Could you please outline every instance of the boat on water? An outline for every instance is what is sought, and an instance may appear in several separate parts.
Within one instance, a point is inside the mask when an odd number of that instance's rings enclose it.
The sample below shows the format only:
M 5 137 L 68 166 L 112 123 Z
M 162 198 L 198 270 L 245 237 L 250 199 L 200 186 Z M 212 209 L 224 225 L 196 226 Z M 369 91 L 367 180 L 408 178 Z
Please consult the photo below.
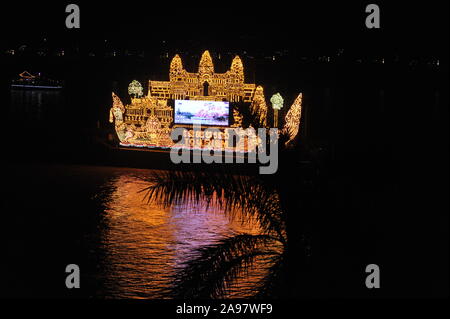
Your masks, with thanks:
M 63 87 L 62 81 L 49 79 L 44 77 L 39 73 L 37 75 L 33 75 L 26 71 L 19 74 L 18 78 L 12 80 L 11 85 L 12 88 L 23 89 L 62 89 Z

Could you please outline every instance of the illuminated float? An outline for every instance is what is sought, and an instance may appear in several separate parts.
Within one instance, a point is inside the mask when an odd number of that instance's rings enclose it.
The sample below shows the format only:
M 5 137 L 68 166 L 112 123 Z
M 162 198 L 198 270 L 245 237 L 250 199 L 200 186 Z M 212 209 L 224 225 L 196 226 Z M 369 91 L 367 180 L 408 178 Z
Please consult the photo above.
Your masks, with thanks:
M 194 148 L 199 147 L 205 147 L 210 139 L 215 139 L 215 144 L 220 140 L 223 147 L 229 136 L 228 132 L 231 128 L 241 134 L 246 136 L 246 143 L 239 146 L 233 150 L 245 152 L 257 145 L 258 141 L 253 128 L 242 129 L 242 115 L 235 109 L 231 109 L 230 103 L 237 102 L 246 102 L 250 104 L 251 111 L 259 116 L 265 127 L 267 115 L 267 107 L 263 87 L 250 84 L 244 82 L 244 70 L 242 61 L 238 55 L 232 61 L 230 69 L 224 73 L 215 73 L 214 65 L 209 51 L 205 51 L 201 57 L 197 73 L 192 73 L 185 71 L 180 55 L 175 55 L 170 64 L 169 81 L 150 81 L 147 95 L 143 94 L 142 85 L 136 81 L 131 82 L 128 91 L 131 97 L 131 103 L 124 106 L 120 99 L 116 94 L 112 92 L 113 104 L 110 110 L 110 122 L 115 124 L 115 129 L 121 146 L 130 147 L 161 148 L 171 148 L 174 144 L 171 138 L 171 133 L 174 128 L 182 127 L 186 129 L 185 133 L 186 147 Z M 293 115 L 293 125 L 299 125 L 301 108 L 301 94 L 296 101 L 299 108 Z M 195 130 L 196 125 L 201 125 L 202 129 L 214 127 L 219 132 L 214 136 L 206 136 L 203 130 Z M 298 129 L 284 127 L 286 132 L 297 134 Z

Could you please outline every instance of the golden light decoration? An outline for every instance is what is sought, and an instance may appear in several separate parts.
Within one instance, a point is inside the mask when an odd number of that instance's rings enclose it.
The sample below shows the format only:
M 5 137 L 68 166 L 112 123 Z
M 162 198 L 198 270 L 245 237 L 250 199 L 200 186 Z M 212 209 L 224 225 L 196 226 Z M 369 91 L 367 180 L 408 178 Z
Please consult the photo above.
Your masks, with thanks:
M 272 107 L 274 111 L 274 127 L 278 127 L 278 112 L 283 106 L 284 101 L 280 93 L 276 93 L 271 97 L 270 102 L 272 103 Z
M 208 76 L 212 76 L 214 73 L 214 67 L 212 59 L 210 54 L 208 50 L 206 50 L 202 55 L 199 65 L 199 67 L 198 74 L 202 77 Z
M 238 110 L 234 109 L 233 110 L 233 117 L 234 123 L 230 126 L 233 127 L 242 127 L 242 120 L 243 120 L 242 116 Z
M 292 142 L 297 135 L 299 131 L 301 118 L 302 102 L 302 93 L 300 93 L 294 102 L 286 115 L 285 120 L 285 124 L 283 128 L 282 133 L 287 134 L 288 136 L 288 141 L 284 144 L 287 146 Z
M 235 56 L 232 61 L 229 71 L 222 73 L 216 73 L 211 55 L 209 51 L 205 51 L 201 57 L 197 73 L 188 72 L 183 66 L 182 59 L 178 54 L 174 56 L 170 64 L 169 81 L 149 81 L 149 90 L 148 95 L 160 99 L 181 99 L 200 100 L 223 101 L 235 102 L 239 101 L 248 102 L 252 102 L 255 94 L 256 84 L 248 84 L 244 82 L 244 69 L 242 61 L 239 56 Z
M 111 123 L 113 123 L 115 118 L 116 124 L 116 125 L 121 124 L 123 121 L 123 113 L 125 112 L 125 108 L 119 97 L 113 92 L 112 94 L 113 104 L 113 105 L 110 110 L 110 117 L 109 119 Z
M 172 129 L 174 117 L 173 108 L 167 104 L 170 99 L 187 100 L 242 102 L 250 103 L 252 109 L 263 121 L 263 125 L 266 126 L 267 108 L 263 87 L 253 84 L 245 83 L 244 68 L 241 58 L 237 55 L 233 58 L 229 70 L 224 73 L 216 73 L 212 57 L 209 51 L 204 51 L 199 62 L 197 74 L 189 72 L 184 68 L 182 58 L 177 53 L 170 62 L 169 81 L 149 81 L 148 95 L 143 96 L 140 91 L 143 85 L 136 81 L 131 82 L 129 92 L 132 96 L 130 104 L 124 106 L 117 95 L 113 93 L 113 105 L 110 111 L 110 121 L 115 122 L 115 126 L 121 145 L 140 147 L 170 147 L 174 144 L 170 137 Z M 242 116 L 237 110 L 233 110 L 234 123 L 231 127 L 238 128 L 242 127 Z
M 254 114 L 257 114 L 262 122 L 261 125 L 266 126 L 267 109 L 267 105 L 265 100 L 264 91 L 262 86 L 257 86 L 255 92 L 252 103 L 251 104 L 251 109 Z

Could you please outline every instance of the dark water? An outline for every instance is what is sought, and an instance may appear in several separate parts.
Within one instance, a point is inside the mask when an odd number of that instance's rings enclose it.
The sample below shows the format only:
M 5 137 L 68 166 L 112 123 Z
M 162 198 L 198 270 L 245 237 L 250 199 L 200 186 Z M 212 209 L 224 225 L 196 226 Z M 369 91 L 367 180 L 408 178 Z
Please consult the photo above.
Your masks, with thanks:
M 149 205 L 142 200 L 143 194 L 137 192 L 150 184 L 141 181 L 138 177 L 145 177 L 146 171 L 132 171 L 124 169 L 114 172 L 116 176 L 103 185 L 108 191 L 102 193 L 106 217 L 102 227 L 101 248 L 105 253 L 102 267 L 106 270 L 104 274 L 105 295 L 116 297 L 138 297 L 149 298 L 162 297 L 171 284 L 170 276 L 174 274 L 174 270 L 193 257 L 193 250 L 215 242 L 220 239 L 238 232 L 259 233 L 259 228 L 255 223 L 244 227 L 238 222 L 231 222 L 220 210 L 208 208 L 204 205 L 196 205 L 190 209 L 183 206 L 175 206 L 168 209 L 162 209 L 154 205 Z M 230 292 L 235 296 L 244 296 L 251 293 L 252 286 L 251 281 L 260 278 L 263 273 L 255 268 L 252 276 L 239 282 L 237 286 Z
M 165 209 L 154 203 L 144 201 L 144 194 L 138 192 L 150 184 L 142 180 L 151 172 L 147 170 L 108 167 L 45 165 L 15 166 L 11 165 L 4 181 L 10 187 L 3 193 L 2 210 L 8 214 L 2 225 L 2 234 L 6 236 L 6 253 L 2 262 L 9 274 L 1 288 L 9 295 L 52 296 L 60 291 L 62 296 L 71 296 L 69 292 L 63 290 L 64 280 L 64 264 L 74 263 L 80 265 L 82 288 L 76 294 L 83 297 L 118 298 L 165 298 L 168 291 L 172 286 L 172 277 L 177 267 L 193 257 L 194 250 L 204 245 L 211 244 L 224 237 L 243 232 L 255 234 L 260 231 L 256 222 L 243 225 L 239 220 L 232 221 L 220 211 L 200 204 L 190 207 L 176 206 Z M 256 266 L 232 288 L 229 296 L 244 297 L 252 294 L 253 284 L 264 274 Z M 29 267 L 36 271 L 31 277 L 24 270 Z
M 49 122 L 54 119 L 53 114 L 58 114 L 58 107 L 62 107 L 64 104 L 62 91 L 56 90 L 21 90 L 11 89 L 11 100 L 8 114 L 10 119 L 19 118 L 23 121 L 42 125 Z

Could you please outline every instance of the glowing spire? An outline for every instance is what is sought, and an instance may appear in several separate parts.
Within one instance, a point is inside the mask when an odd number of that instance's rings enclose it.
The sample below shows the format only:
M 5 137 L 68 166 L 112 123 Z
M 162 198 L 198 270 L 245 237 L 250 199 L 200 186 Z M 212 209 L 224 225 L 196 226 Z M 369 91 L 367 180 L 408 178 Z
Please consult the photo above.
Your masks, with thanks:
M 239 81 L 243 83 L 244 81 L 244 70 L 242 61 L 240 57 L 239 56 L 235 56 L 235 57 L 232 61 L 230 71 L 231 74 L 238 77 Z
M 177 53 L 173 58 L 170 65 L 170 69 L 171 73 L 174 71 L 181 71 L 183 68 L 182 61 L 179 55 Z
M 231 70 L 243 72 L 243 65 L 242 61 L 240 57 L 236 55 L 232 61 L 231 66 Z
M 208 50 L 206 50 L 202 55 L 199 65 L 199 75 L 210 74 L 212 75 L 214 72 L 214 67 L 212 59 L 210 54 Z

